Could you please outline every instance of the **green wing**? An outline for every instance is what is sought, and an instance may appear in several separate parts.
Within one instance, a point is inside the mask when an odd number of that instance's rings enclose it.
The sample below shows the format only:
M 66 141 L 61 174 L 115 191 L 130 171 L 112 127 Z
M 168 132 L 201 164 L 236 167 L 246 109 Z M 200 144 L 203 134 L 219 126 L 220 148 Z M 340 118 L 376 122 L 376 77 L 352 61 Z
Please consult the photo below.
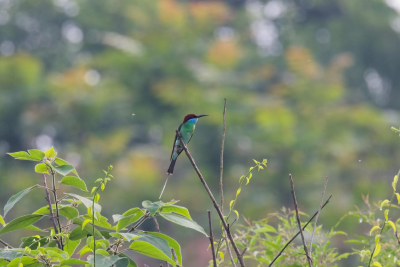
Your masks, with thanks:
M 174 151 L 175 145 L 175 143 L 178 137 L 176 133 L 175 135 L 175 139 L 174 137 L 173 145 L 171 153 L 170 160 L 172 160 L 172 156 Z M 182 123 L 181 123 L 178 128 L 179 133 L 180 132 L 182 125 Z

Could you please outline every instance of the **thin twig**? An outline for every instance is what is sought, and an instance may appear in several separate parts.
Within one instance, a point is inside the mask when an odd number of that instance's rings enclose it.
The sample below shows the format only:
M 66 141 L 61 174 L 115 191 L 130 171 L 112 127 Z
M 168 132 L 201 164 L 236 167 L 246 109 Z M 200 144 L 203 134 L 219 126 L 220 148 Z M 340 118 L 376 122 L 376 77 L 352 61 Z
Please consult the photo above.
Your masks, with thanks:
M 213 234 L 212 225 L 211 216 L 211 212 L 209 209 L 208 212 L 209 225 L 210 233 L 209 237 L 210 241 L 211 247 L 213 262 L 213 266 L 216 267 L 217 267 L 215 251 L 214 244 Z
M 223 186 L 223 168 L 224 150 L 225 137 L 226 127 L 226 122 L 225 118 L 226 110 L 226 99 L 224 99 L 223 121 L 223 130 L 221 147 L 220 164 L 220 186 L 221 208 L 222 214 L 223 212 L 224 203 Z
M 181 143 L 186 154 L 195 170 L 198 175 L 198 176 L 210 197 L 219 216 L 228 237 L 237 256 L 239 262 L 242 267 L 245 267 L 245 264 L 238 248 L 234 240 L 226 221 L 217 202 L 214 197 L 206 182 L 196 164 L 187 147 L 183 141 L 181 136 L 178 130 L 176 130 L 176 133 L 181 142 Z
M 133 231 L 137 229 L 144 221 L 150 217 L 150 213 L 148 212 L 146 213 L 139 219 L 138 223 L 131 228 L 128 232 L 128 233 Z
M 0 239 L 0 243 L 9 248 L 11 248 L 13 247 L 4 241 Z
M 309 249 L 309 256 L 312 257 L 312 246 L 313 240 L 317 225 L 317 221 L 322 207 L 324 197 L 326 190 L 328 179 L 328 177 L 327 176 L 325 182 L 324 187 L 322 193 L 322 195 L 319 208 L 317 214 L 316 218 L 314 222 L 314 226 L 313 231 L 311 237 Z
M 275 261 L 279 258 L 284 251 L 289 245 L 300 233 L 300 231 L 298 231 L 292 238 L 292 239 L 288 241 L 278 254 L 277 254 L 273 260 L 269 265 L 269 267 L 271 267 Z M 316 216 L 318 212 L 318 210 L 309 220 L 302 228 L 303 232 L 308 225 Z M 332 196 L 333 195 L 331 195 L 324 204 L 321 208 L 321 210 L 328 204 Z
M 179 263 L 175 250 L 172 248 L 171 247 L 171 251 L 175 261 L 177 263 L 176 266 L 176 267 L 180 267 L 179 264 Z
M 233 257 L 230 247 L 228 239 L 224 237 L 226 244 L 228 253 L 230 257 L 232 264 L 232 266 L 236 267 L 236 264 Z M 226 237 L 226 232 L 224 228 L 224 233 Z
M 43 177 L 43 182 L 46 189 L 46 199 L 48 203 L 51 217 L 52 223 L 53 221 L 53 226 L 56 234 L 58 235 L 58 231 L 55 219 L 53 212 L 52 205 L 49 194 L 49 189 L 48 191 L 46 177 L 43 173 L 42 175 Z M 59 249 L 62 249 L 62 245 L 57 236 L 56 239 Z
M 296 212 L 296 216 L 300 232 L 303 244 L 304 249 L 309 266 L 312 267 L 312 262 L 310 257 L 309 256 L 308 250 L 306 245 L 302 228 L 299 213 L 298 206 L 295 193 L 293 179 L 291 174 L 289 174 L 290 181 L 291 185 L 291 191 L 293 198 L 295 208 Z

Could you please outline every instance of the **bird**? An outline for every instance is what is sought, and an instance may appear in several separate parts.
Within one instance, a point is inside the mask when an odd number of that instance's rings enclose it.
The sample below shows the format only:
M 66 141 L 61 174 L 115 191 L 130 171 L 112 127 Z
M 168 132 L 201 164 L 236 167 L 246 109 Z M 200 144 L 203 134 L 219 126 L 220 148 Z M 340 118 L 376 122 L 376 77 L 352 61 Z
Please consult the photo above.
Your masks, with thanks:
M 182 138 L 182 139 L 186 146 L 190 141 L 193 135 L 195 128 L 197 122 L 199 118 L 204 117 L 209 115 L 198 115 L 194 114 L 190 113 L 192 114 L 188 114 L 184 117 L 183 122 L 179 125 L 178 130 Z M 177 134 L 175 134 L 174 143 L 173 141 L 173 146 L 170 158 L 170 165 L 167 171 L 168 176 L 167 177 L 165 184 L 160 195 L 160 200 L 166 186 L 169 176 L 173 174 L 174 169 L 176 161 L 178 157 L 181 153 L 183 151 L 183 147 L 181 142 Z

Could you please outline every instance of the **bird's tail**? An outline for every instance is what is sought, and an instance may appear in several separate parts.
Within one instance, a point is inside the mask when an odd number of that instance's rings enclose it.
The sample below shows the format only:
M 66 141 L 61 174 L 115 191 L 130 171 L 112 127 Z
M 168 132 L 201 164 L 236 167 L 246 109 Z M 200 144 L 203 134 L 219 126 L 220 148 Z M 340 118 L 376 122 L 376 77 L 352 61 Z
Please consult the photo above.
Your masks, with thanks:
M 176 161 L 176 159 L 172 159 L 169 167 L 167 173 L 169 174 L 167 175 L 172 175 L 173 173 L 174 168 Z
M 167 184 L 170 174 L 169 173 L 167 177 L 164 185 L 160 195 L 159 198 L 160 200 L 162 196 Z

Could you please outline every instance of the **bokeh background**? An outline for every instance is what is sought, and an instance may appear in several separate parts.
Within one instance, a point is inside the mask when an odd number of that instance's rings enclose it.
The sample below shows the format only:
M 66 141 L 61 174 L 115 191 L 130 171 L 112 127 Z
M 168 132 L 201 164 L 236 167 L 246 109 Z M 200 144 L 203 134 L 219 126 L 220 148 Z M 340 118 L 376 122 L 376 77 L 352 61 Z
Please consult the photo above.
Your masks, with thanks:
M 54 146 L 61 157 L 74 164 L 89 187 L 108 165 L 115 165 L 114 180 L 109 184 L 100 201 L 105 215 L 120 214 L 130 208 L 140 206 L 143 200 L 157 200 L 165 178 L 175 130 L 186 113 L 207 114 L 211 115 L 200 120 L 189 148 L 214 193 L 218 197 L 219 169 L 223 103 L 227 99 L 225 162 L 224 180 L 227 204 L 233 198 L 239 178 L 253 163 L 252 159 L 268 158 L 268 169 L 254 175 L 249 185 L 243 189 L 237 206 L 241 215 L 252 220 L 260 219 L 284 206 L 292 206 L 288 174 L 293 173 L 299 202 L 304 212 L 313 213 L 317 208 L 325 177 L 330 176 L 327 194 L 333 194 L 333 201 L 319 218 L 328 231 L 343 214 L 362 202 L 361 194 L 370 194 L 371 202 L 390 197 L 390 184 L 399 167 L 399 138 L 389 127 L 399 125 L 400 93 L 400 6 L 396 0 L 352 0 L 188 1 L 168 0 L 146 1 L 110 0 L 0 0 L 0 202 L 3 206 L 11 195 L 42 180 L 34 171 L 34 163 L 14 160 L 5 153 L 35 148 L 44 149 Z M 163 200 L 179 199 L 182 206 L 188 207 L 194 219 L 208 230 L 206 209 L 213 208 L 187 158 L 181 156 L 164 194 Z M 185 266 L 205 266 L 209 258 L 208 239 L 198 233 L 159 220 L 162 231 L 182 243 Z M 31 193 L 7 215 L 6 221 L 45 205 L 43 193 L 39 190 Z M 340 230 L 358 233 L 369 230 L 350 220 L 343 223 Z M 11 244 L 18 245 L 21 233 L 14 233 L 6 237 Z M 146 258 L 134 255 L 140 263 L 156 264 Z M 150 220 L 144 227 L 149 230 L 155 230 Z M 347 245 L 338 241 L 337 245 L 343 250 L 348 249 Z

